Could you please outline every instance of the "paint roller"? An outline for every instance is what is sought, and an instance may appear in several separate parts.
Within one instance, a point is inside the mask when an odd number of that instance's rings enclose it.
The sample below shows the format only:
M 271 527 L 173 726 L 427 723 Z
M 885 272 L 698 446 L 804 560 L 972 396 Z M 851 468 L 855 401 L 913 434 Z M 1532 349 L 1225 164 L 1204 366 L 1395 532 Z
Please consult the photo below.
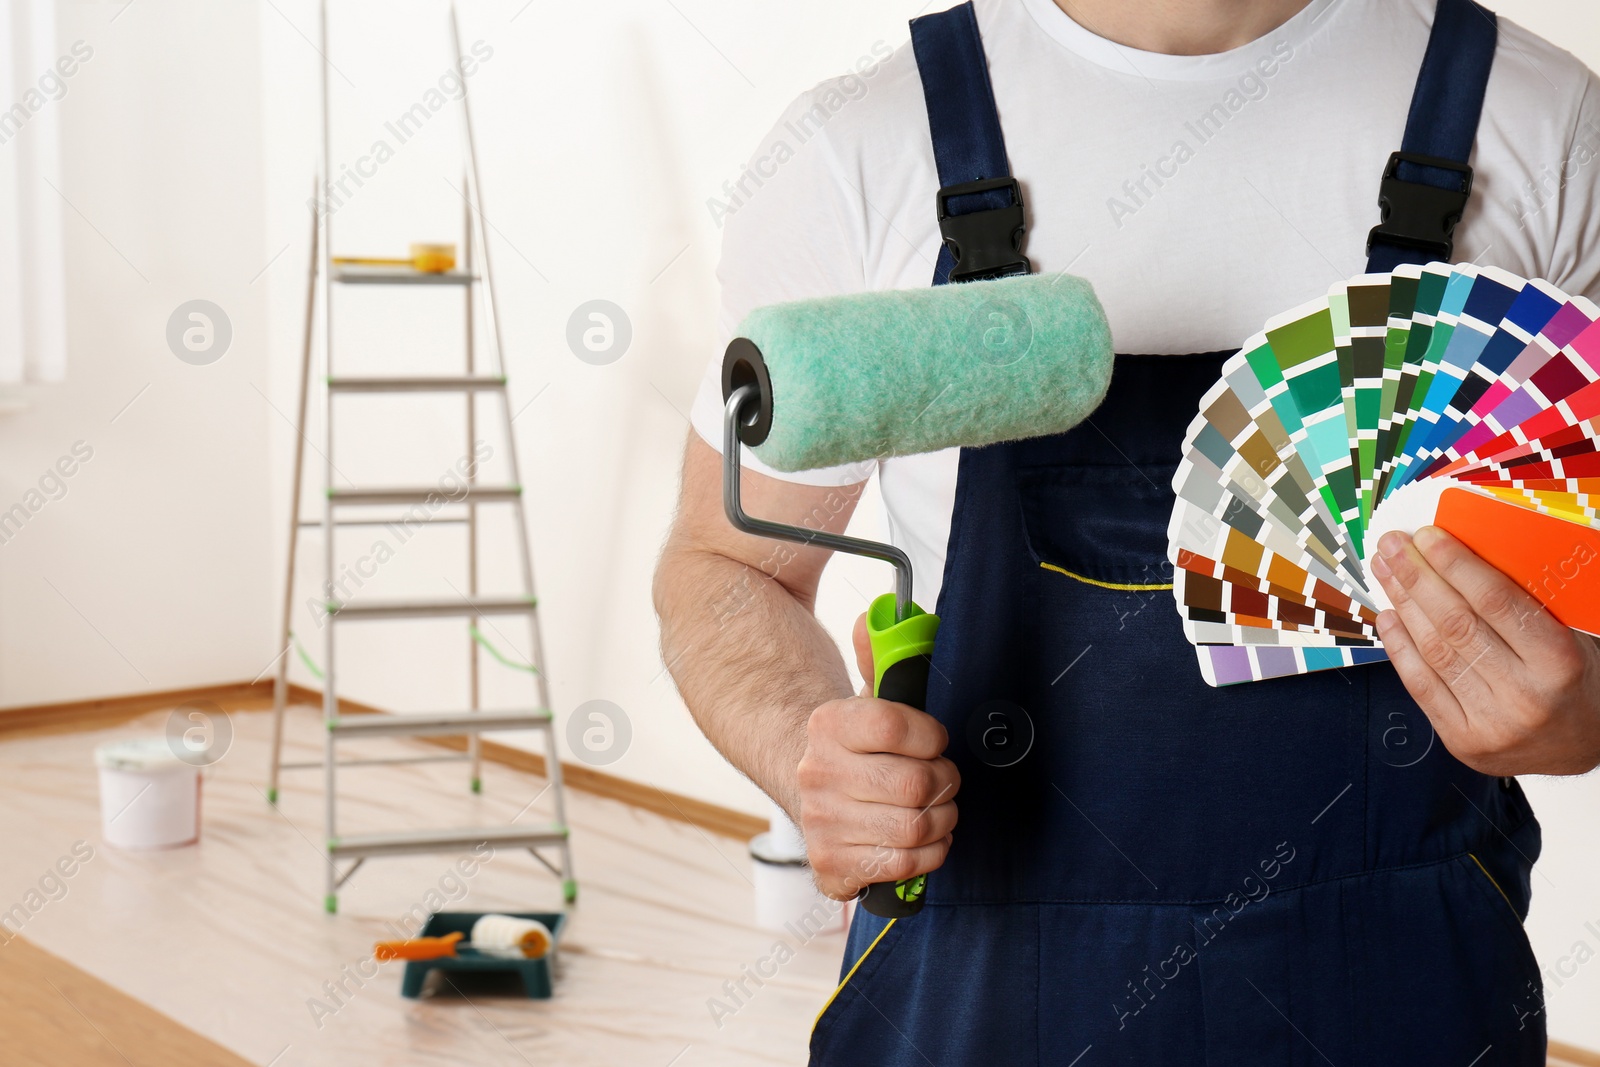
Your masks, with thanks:
M 546 955 L 555 942 L 549 928 L 539 921 L 501 914 L 486 914 L 474 921 L 469 941 L 459 930 L 440 936 L 430 936 L 375 943 L 374 958 L 380 961 L 397 960 L 416 961 L 459 957 L 462 953 L 512 959 L 539 959 Z
M 754 518 L 743 511 L 740 498 L 740 445 L 777 471 L 789 472 L 1061 433 L 1081 422 L 1101 402 L 1109 385 L 1113 359 L 1109 325 L 1088 281 L 1059 274 L 1025 276 L 923 289 L 869 292 L 768 306 L 751 311 L 725 352 L 722 370 L 724 409 L 724 509 L 733 527 L 750 534 L 877 559 L 895 567 L 895 592 L 874 599 L 866 614 L 878 697 L 925 710 L 929 665 L 939 620 L 913 603 L 911 561 L 892 545 Z M 860 893 L 861 905 L 874 915 L 894 918 L 916 914 L 923 905 L 925 875 L 901 882 L 871 884 Z

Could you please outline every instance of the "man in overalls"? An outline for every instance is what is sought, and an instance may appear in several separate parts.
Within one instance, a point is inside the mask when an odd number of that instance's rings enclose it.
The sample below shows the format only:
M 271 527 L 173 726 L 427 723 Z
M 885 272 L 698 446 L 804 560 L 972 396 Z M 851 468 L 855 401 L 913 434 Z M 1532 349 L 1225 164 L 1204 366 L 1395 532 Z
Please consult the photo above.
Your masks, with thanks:
M 812 1061 L 831 1064 L 1543 1064 L 1545 1042 L 1539 973 L 1522 930 L 1540 831 L 1514 775 L 1583 773 L 1600 763 L 1600 643 L 1559 626 L 1508 581 L 1436 529 L 1387 540 L 1373 566 L 1398 608 L 1379 623 L 1391 663 L 1220 689 L 1205 686 L 1172 605 L 1165 536 L 1183 433 L 1226 357 L 1268 318 L 1357 273 L 1437 258 L 1486 262 L 1600 299 L 1600 164 L 1600 83 L 1574 58 L 1467 0 L 980 0 L 912 21 L 911 47 L 865 53 L 853 72 L 802 95 L 712 207 L 725 228 L 723 341 L 751 307 L 786 300 L 1036 271 L 1070 271 L 1095 283 L 1122 353 L 1112 392 L 1090 421 L 1062 436 L 788 476 L 747 467 L 744 505 L 756 516 L 842 530 L 870 473 L 879 472 L 892 536 L 914 559 L 918 599 L 943 617 L 927 713 L 860 696 L 812 610 L 825 556 L 735 534 L 720 510 L 718 359 L 694 408 L 680 512 L 655 584 L 667 660 L 695 719 L 722 752 L 801 822 L 819 886 L 842 899 L 867 882 L 931 872 L 923 912 L 894 922 L 857 912 L 839 986 L 813 1029 Z M 933 210 L 938 189 L 1007 177 L 1016 183 L 950 204 L 961 215 L 1027 204 L 1026 247 L 988 263 L 954 263 Z M 1378 192 L 1427 189 L 1436 217 L 1378 217 Z M 1454 233 L 1439 224 L 1452 202 L 1465 213 Z M 992 721 L 1026 746 L 992 743 Z

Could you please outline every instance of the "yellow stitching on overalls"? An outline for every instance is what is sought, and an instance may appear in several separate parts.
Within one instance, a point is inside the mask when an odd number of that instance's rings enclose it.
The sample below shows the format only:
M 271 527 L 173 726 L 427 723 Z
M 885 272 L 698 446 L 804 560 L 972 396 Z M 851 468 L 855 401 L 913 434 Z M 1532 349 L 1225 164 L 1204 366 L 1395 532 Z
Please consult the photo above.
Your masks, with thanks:
M 1080 575 L 1053 564 L 1041 561 L 1041 567 L 1061 574 L 1080 582 L 1098 587 L 1116 591 L 1154 591 L 1175 589 L 1173 583 L 1138 584 L 1105 582 Z
M 1517 911 L 1507 895 L 1481 861 L 1473 853 L 1468 853 L 1468 855 L 1478 867 L 1484 875 L 1490 882 L 1512 910 L 1514 915 Z
M 835 999 L 846 986 L 859 968 L 898 919 L 891 919 L 847 973 L 822 1007 L 815 1018 L 813 1024 L 813 1031 Z

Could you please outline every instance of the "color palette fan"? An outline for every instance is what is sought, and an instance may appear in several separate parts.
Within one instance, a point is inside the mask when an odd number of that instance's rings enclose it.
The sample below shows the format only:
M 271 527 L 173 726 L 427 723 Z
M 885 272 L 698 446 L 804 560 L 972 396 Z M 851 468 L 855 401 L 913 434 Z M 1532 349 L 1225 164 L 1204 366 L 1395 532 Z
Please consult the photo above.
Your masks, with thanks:
M 1172 484 L 1178 496 L 1168 532 L 1176 603 L 1208 684 L 1223 685 L 1385 660 L 1375 624 L 1388 599 L 1365 565 L 1384 532 L 1439 525 L 1526 588 L 1561 623 L 1600 634 L 1600 309 L 1587 300 L 1494 268 L 1434 263 L 1359 277 L 1333 287 L 1328 296 L 1275 318 L 1225 364 L 1220 381 L 1203 397 Z

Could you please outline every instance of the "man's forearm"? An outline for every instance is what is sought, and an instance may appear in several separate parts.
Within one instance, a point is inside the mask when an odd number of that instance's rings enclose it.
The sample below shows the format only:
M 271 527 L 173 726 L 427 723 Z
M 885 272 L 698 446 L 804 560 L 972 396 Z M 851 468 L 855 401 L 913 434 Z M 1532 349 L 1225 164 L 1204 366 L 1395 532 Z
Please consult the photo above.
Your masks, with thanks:
M 701 730 L 721 753 L 794 817 L 805 835 L 808 863 L 820 889 L 834 899 L 846 900 L 871 881 L 897 881 L 936 869 L 945 859 L 957 817 L 958 770 L 942 754 L 949 737 L 938 722 L 917 708 L 855 694 L 840 651 L 813 615 L 816 592 L 830 555 L 826 550 L 751 536 L 734 529 L 723 512 L 722 458 L 692 431 L 687 442 L 679 512 L 656 572 L 654 591 L 666 663 Z M 819 486 L 790 482 L 747 470 L 741 476 L 743 501 L 751 513 L 778 522 L 841 534 L 847 527 L 864 485 Z M 864 674 L 872 671 L 864 620 L 856 621 L 855 657 Z
M 773 577 L 788 556 L 785 546 L 777 546 L 769 566 L 759 569 L 718 554 L 668 543 L 655 584 L 656 609 L 661 619 L 663 658 L 695 720 L 716 748 L 795 818 L 799 817 L 795 770 L 805 750 L 807 720 L 818 705 L 853 693 L 849 675 L 836 645 L 809 608 Z

